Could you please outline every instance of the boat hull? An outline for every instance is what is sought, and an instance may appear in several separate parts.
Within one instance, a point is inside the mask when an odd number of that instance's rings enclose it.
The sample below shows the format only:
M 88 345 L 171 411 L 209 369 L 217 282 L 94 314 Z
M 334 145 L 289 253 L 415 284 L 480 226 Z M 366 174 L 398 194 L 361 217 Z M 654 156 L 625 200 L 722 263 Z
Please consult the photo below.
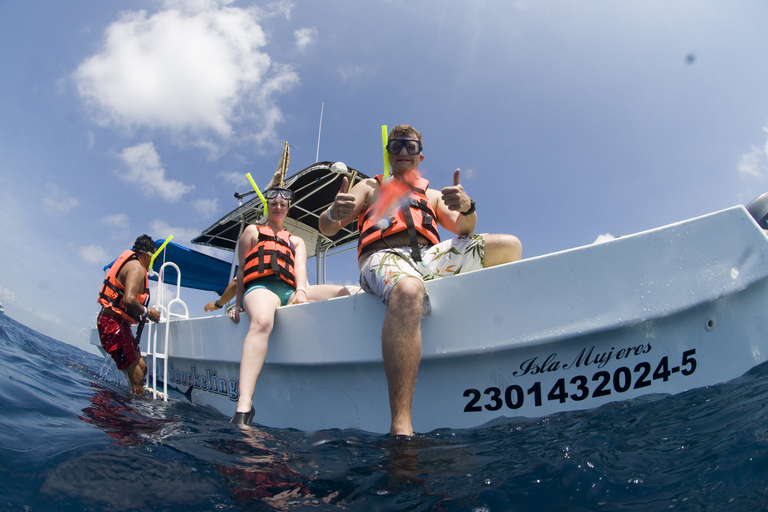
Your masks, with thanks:
M 587 409 L 648 394 L 672 394 L 733 379 L 766 359 L 768 323 L 768 239 L 742 206 L 607 242 L 428 282 L 432 314 L 422 321 L 422 358 L 413 405 L 413 424 L 416 431 L 473 427 L 501 417 L 539 417 L 558 412 Z M 273 427 L 302 429 L 355 428 L 373 432 L 389 431 L 387 386 L 380 352 L 380 332 L 386 308 L 377 297 L 364 294 L 278 309 L 266 363 L 254 394 L 255 422 Z M 160 349 L 164 349 L 165 329 L 169 329 L 169 368 L 166 376 L 158 359 L 158 377 L 191 396 L 192 401 L 212 405 L 227 415 L 235 413 L 240 354 L 247 321 L 237 325 L 222 316 L 174 321 L 152 328 Z

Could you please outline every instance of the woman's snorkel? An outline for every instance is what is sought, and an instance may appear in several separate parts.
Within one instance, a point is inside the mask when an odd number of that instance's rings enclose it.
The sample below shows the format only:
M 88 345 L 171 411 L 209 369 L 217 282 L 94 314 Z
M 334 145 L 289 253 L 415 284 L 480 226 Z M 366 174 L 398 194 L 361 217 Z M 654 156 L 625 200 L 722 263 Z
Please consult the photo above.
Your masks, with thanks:
M 268 203 L 253 179 L 250 173 L 247 173 L 246 175 L 255 192 L 256 192 L 262 203 L 264 216 L 268 216 Z

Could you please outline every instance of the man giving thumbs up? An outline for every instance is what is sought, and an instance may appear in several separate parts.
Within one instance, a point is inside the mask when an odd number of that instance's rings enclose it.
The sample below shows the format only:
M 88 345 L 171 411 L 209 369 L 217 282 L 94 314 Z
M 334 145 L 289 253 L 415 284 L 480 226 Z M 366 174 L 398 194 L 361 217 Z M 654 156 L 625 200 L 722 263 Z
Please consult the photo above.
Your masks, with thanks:
M 358 252 L 361 286 L 365 291 L 379 295 L 388 307 L 382 331 L 382 353 L 387 378 L 391 413 L 391 435 L 412 435 L 411 410 L 417 374 L 421 358 L 420 316 L 429 314 L 430 308 L 423 281 L 519 260 L 522 248 L 519 240 L 510 234 L 474 234 L 477 217 L 474 203 L 461 185 L 459 168 L 454 173 L 453 185 L 439 191 L 428 188 L 429 182 L 419 175 L 418 166 L 424 158 L 422 135 L 409 125 L 398 125 L 390 131 L 387 147 L 392 175 L 386 182 L 381 175 L 358 182 L 348 193 L 346 176 L 333 204 L 320 217 L 319 230 L 326 235 L 334 235 L 344 226 L 357 220 L 360 233 Z M 440 242 L 438 225 L 460 237 Z

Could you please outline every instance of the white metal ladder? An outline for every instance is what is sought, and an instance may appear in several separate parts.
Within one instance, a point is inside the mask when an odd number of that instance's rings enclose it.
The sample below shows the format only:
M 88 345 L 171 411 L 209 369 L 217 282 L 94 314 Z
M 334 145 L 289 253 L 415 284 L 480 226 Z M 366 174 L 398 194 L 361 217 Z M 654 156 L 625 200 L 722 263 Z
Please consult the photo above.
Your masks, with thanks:
M 148 343 L 146 355 L 152 355 L 152 372 L 151 385 L 147 384 L 146 389 L 152 392 L 155 399 L 160 394 L 165 402 L 168 398 L 167 390 L 168 382 L 168 354 L 170 342 L 170 318 L 189 319 L 188 306 L 180 299 L 181 279 L 181 272 L 178 266 L 172 262 L 166 262 L 160 268 L 158 280 L 157 296 L 154 307 L 161 313 L 160 323 L 165 323 L 163 351 L 158 350 L 158 328 L 149 325 Z M 167 266 L 173 267 L 177 273 L 176 290 L 176 296 L 168 303 L 167 307 L 163 306 L 164 298 L 164 274 Z M 158 358 L 163 360 L 163 392 L 157 391 L 157 362 Z M 173 307 L 178 304 L 184 313 L 173 313 Z

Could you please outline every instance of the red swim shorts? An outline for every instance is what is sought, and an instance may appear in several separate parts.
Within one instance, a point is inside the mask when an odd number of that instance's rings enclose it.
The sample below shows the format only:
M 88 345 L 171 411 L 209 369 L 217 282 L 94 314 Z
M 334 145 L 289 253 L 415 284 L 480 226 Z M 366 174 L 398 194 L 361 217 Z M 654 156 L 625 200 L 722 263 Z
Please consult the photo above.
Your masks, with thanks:
M 102 309 L 97 318 L 97 328 L 102 346 L 106 352 L 108 352 L 116 363 L 118 369 L 124 370 L 140 358 L 139 347 L 135 345 L 134 337 L 129 324 L 125 319 L 115 313 L 109 312 L 105 309 Z

